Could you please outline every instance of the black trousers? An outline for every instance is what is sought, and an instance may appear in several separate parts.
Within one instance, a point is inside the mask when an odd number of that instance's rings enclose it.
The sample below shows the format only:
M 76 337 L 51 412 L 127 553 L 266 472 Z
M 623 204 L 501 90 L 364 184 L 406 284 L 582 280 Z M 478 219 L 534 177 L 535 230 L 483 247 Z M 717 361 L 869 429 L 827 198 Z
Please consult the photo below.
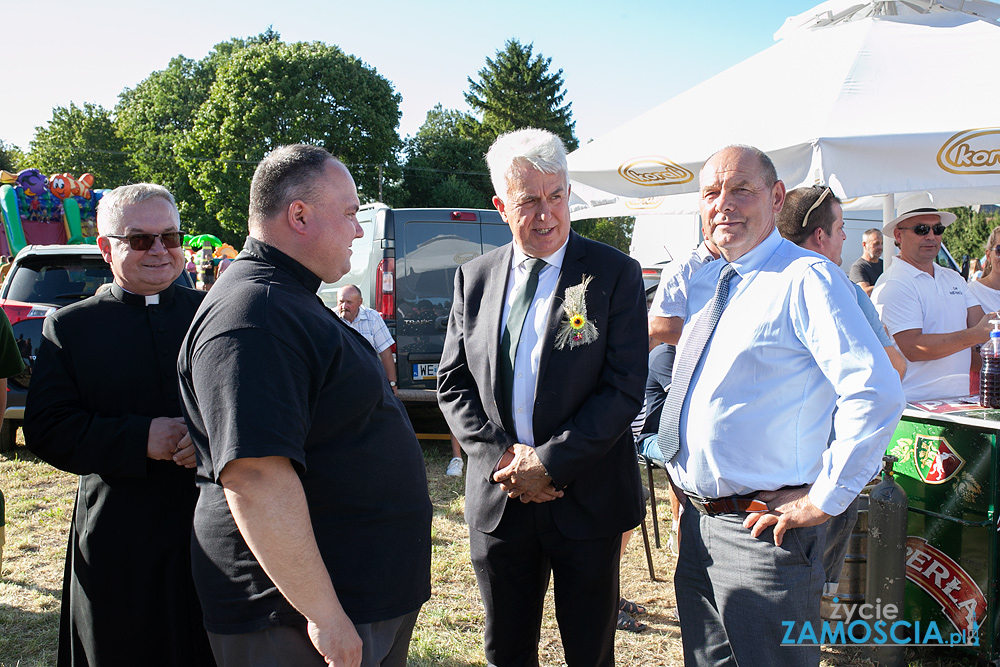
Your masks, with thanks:
M 568 667 L 610 666 L 614 664 L 614 642 L 619 596 L 619 553 L 622 535 L 590 540 L 572 540 L 561 534 L 552 521 L 550 503 L 523 503 L 511 500 L 496 530 L 489 535 L 470 528 L 470 551 L 486 613 L 485 652 L 488 663 L 496 667 L 536 667 L 544 598 L 552 572 L 556 614 Z

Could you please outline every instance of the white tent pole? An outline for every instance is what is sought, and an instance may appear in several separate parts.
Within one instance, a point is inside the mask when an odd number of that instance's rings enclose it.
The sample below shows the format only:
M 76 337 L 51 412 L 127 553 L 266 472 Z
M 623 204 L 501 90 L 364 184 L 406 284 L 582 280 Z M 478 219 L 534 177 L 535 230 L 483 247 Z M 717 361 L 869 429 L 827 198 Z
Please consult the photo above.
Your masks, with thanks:
M 890 237 L 883 238 L 883 272 L 887 271 L 899 249 L 895 246 L 894 239 Z M 883 228 L 895 217 L 894 194 L 890 193 L 882 196 Z

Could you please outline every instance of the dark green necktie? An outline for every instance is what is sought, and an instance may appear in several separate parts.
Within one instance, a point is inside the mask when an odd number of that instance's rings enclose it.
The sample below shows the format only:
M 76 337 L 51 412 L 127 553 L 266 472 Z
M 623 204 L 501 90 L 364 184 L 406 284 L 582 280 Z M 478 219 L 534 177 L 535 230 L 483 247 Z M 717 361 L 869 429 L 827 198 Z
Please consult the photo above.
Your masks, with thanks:
M 519 340 L 526 316 L 534 297 L 537 288 L 539 272 L 547 265 L 542 259 L 530 258 L 523 263 L 529 272 L 528 277 L 518 289 L 510 309 L 505 329 L 502 337 L 499 363 L 501 372 L 501 388 L 504 401 L 506 427 L 510 432 L 514 432 L 513 407 L 514 362 Z

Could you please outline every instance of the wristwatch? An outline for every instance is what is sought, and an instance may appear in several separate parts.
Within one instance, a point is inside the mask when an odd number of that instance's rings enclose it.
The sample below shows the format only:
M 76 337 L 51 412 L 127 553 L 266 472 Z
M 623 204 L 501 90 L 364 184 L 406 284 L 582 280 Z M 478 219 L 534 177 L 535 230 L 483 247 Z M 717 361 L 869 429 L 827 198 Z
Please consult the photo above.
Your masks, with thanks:
M 392 380 L 390 380 L 389 383 L 391 387 L 395 387 L 397 386 L 397 382 Z

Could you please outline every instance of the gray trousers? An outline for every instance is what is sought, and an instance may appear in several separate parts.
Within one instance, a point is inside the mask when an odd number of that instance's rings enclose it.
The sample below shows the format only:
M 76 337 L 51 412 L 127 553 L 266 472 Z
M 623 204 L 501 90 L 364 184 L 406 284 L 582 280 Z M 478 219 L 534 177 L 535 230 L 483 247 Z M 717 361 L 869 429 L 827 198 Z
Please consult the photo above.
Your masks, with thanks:
M 787 630 L 783 622 L 793 621 L 797 638 L 803 622 L 810 622 L 818 636 L 820 632 L 820 597 L 825 577 L 822 560 L 826 526 L 792 529 L 786 532 L 780 548 L 773 544 L 773 530 L 769 528 L 757 539 L 742 524 L 746 513 L 706 517 L 686 503 L 681 520 L 680 552 L 674 579 L 686 666 L 774 667 L 817 666 L 820 658 L 820 646 L 781 646 Z
M 304 626 L 277 626 L 251 633 L 230 635 L 207 633 L 218 667 L 327 667 L 324 659 L 311 643 Z M 362 667 L 405 667 L 410 640 L 419 610 L 404 616 L 368 624 L 356 624 L 355 627 L 363 643 Z

